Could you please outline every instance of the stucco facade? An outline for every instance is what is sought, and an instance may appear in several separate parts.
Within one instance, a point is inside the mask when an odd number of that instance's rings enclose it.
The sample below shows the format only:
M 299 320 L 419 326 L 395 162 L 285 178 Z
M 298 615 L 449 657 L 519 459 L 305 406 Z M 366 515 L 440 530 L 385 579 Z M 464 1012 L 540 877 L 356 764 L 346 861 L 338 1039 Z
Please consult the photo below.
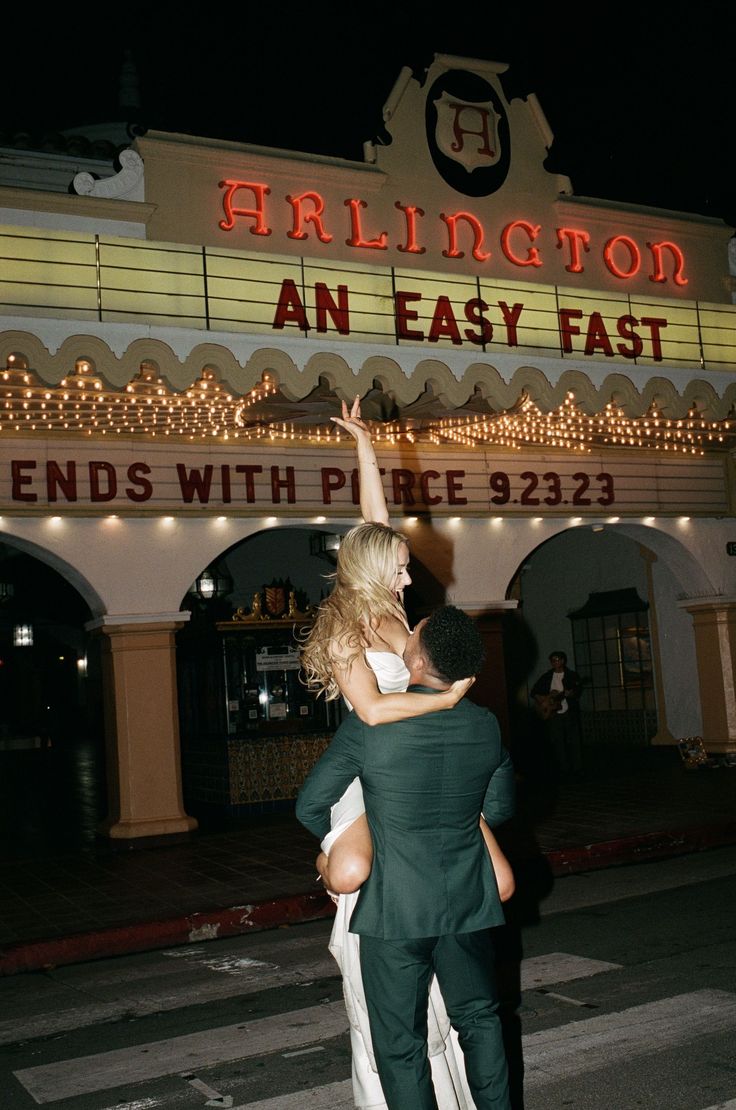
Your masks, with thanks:
M 339 399 L 360 395 L 375 426 L 392 517 L 409 536 L 413 556 L 453 602 L 483 619 L 500 668 L 497 620 L 517 606 L 519 571 L 534 560 L 544 583 L 577 608 L 576 586 L 608 590 L 630 554 L 626 583 L 642 583 L 652 614 L 660 743 L 699 733 L 713 752 L 736 752 L 734 673 L 736 562 L 726 550 L 734 534 L 730 412 L 736 400 L 736 318 L 728 277 L 730 228 L 712 220 L 574 197 L 571 182 L 543 170 L 552 136 L 536 99 L 506 101 L 502 66 L 438 56 L 422 83 L 403 71 L 383 112 L 391 144 L 367 144 L 362 164 L 175 135 L 145 134 L 107 177 L 74 174 L 76 195 L 0 186 L 6 283 L 0 330 L 5 406 L 0 412 L 0 539 L 52 565 L 82 593 L 103 641 L 111 812 L 104 829 L 117 838 L 186 831 L 194 825 L 182 803 L 176 697 L 175 632 L 189 619 L 181 604 L 196 575 L 249 537 L 278 531 L 288 567 L 288 529 L 343 531 L 357 522 L 352 449 L 328 421 Z M 535 598 L 539 659 L 558 646 L 565 625 L 537 582 Z M 591 549 L 593 529 L 620 544 L 608 562 Z

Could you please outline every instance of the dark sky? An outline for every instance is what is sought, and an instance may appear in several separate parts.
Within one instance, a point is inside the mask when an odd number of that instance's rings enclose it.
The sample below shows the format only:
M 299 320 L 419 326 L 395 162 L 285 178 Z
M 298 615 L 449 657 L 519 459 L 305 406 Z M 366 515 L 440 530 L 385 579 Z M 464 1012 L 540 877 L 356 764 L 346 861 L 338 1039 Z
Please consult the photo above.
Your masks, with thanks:
M 117 90 L 124 49 L 132 50 L 140 75 L 140 123 L 152 128 L 361 159 L 363 141 L 378 136 L 382 107 L 403 64 L 421 70 L 437 52 L 509 62 L 510 87 L 520 94 L 535 91 L 556 137 L 547 168 L 570 175 L 576 194 L 694 212 L 736 225 L 736 184 L 732 170 L 736 111 L 735 51 L 736 3 L 724 2 L 575 3 L 547 4 L 541 15 L 518 0 L 467 5 L 441 3 L 438 10 L 414 3 L 342 4 L 305 0 L 298 4 L 245 2 L 210 4 L 211 14 L 187 17 L 171 5 L 166 16 L 156 15 L 153 0 L 148 7 L 112 8 L 108 27 L 70 13 L 46 18 L 32 39 L 5 34 L 0 131 L 62 129 L 118 117 Z

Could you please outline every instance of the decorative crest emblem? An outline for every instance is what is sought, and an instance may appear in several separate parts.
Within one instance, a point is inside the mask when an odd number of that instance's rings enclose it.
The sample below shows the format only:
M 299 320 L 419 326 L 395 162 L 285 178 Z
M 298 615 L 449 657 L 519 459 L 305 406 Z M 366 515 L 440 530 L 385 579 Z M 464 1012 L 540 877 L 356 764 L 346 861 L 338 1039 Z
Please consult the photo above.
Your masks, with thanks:
M 281 617 L 285 612 L 287 608 L 287 598 L 285 586 L 282 583 L 265 586 L 264 592 L 267 612 L 271 617 Z
M 444 90 L 439 98 L 433 100 L 437 115 L 435 133 L 436 145 L 445 156 L 462 165 L 469 174 L 479 168 L 494 166 L 502 156 L 498 125 L 499 117 L 491 101 L 476 102 L 462 99 Z

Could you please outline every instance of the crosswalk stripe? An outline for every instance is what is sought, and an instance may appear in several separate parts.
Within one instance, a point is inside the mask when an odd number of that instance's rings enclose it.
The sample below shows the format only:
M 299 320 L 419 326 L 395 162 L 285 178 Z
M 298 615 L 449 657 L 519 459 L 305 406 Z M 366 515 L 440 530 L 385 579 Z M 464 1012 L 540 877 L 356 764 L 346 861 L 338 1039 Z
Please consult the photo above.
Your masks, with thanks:
M 141 1011 L 137 1014 L 134 1007 L 121 1006 L 120 1001 L 113 1001 L 68 1008 L 58 1013 L 51 1012 L 34 1015 L 29 1018 L 13 1018 L 0 1022 L 0 1045 L 8 1045 L 32 1039 L 45 1037 L 115 1020 L 124 1012 L 138 1016 L 144 1012 L 157 1012 L 150 1009 L 146 1001 L 141 1003 Z
M 180 950 L 166 950 L 162 952 L 163 956 L 194 961 L 210 970 L 227 973 L 253 969 L 276 969 L 278 965 L 248 957 L 228 956 L 221 956 L 200 948 L 186 947 Z
M 257 1020 L 92 1055 L 15 1071 L 14 1075 L 38 1103 L 56 1101 L 136 1082 L 141 1082 L 183 1072 L 190 1072 L 218 1064 L 276 1052 L 337 1036 L 347 1031 L 348 1025 L 344 1002 L 340 1001 L 275 1015 Z
M 144 992 L 140 988 L 141 968 L 137 966 L 129 979 L 121 969 L 99 974 L 99 986 L 116 990 L 116 999 L 96 1002 L 91 1000 L 82 1005 L 64 1006 L 61 998 L 52 1010 L 26 1017 L 17 1016 L 0 1021 L 0 1046 L 115 1021 L 121 1017 L 144 1017 L 151 1014 L 171 1011 L 186 1006 L 238 996 L 249 990 L 262 990 L 290 986 L 340 974 L 334 959 L 327 950 L 325 937 L 301 944 L 300 963 L 282 967 L 264 959 L 211 958 L 200 948 L 180 952 L 162 953 L 169 965 L 176 956 L 181 972 L 176 982 L 158 982 L 159 960 L 146 964 L 148 981 Z M 618 969 L 620 965 L 560 952 L 525 959 L 521 965 L 521 989 L 527 990 L 571 981 Z M 186 971 L 192 963 L 206 965 L 207 977 L 203 973 L 195 979 Z M 64 975 L 64 982 L 76 983 L 78 973 Z M 6 1012 L 12 1012 L 13 1006 L 9 1004 Z
M 296 1092 L 257 1102 L 251 1102 L 231 1108 L 233 1110 L 353 1110 L 354 1105 L 351 1080 L 347 1080 L 330 1084 L 307 1091 Z
M 523 960 L 521 964 L 521 990 L 527 990 L 543 987 L 553 983 L 562 983 L 588 977 L 609 971 L 620 969 L 622 965 L 608 962 L 580 957 L 565 953 L 555 952 Z
M 324 1041 L 348 1031 L 344 1003 L 340 1000 L 220 1028 L 20 1070 L 13 1073 L 37 1103 L 41 1104 L 197 1070 L 215 1065 L 291 1049 L 309 1051 Z M 701 990 L 558 1026 L 522 1037 L 526 1086 L 532 1088 L 604 1067 L 616 1056 L 631 1059 L 689 1042 L 699 1036 L 732 1030 L 736 1025 L 736 994 L 715 990 Z M 524 989 L 545 990 L 543 985 L 585 978 L 616 969 L 621 965 L 555 952 L 523 961 L 522 980 Z M 248 1105 L 248 1110 L 341 1110 L 352 1105 L 349 1081 Z M 706 1109 L 736 1110 L 736 1099 Z M 156 1106 L 143 1100 L 139 1106 Z
M 343 1081 L 306 1091 L 298 1092 L 288 1095 L 283 1095 L 257 1102 L 251 1102 L 233 1107 L 232 1110 L 353 1110 L 352 1081 Z M 704 1108 L 704 1110 L 736 1110 L 736 1099 Z
M 27 1017 L 18 1016 L 0 1021 L 0 1045 L 47 1036 L 113 1021 L 122 1017 L 140 1017 L 179 1009 L 185 1006 L 236 997 L 248 992 L 291 986 L 338 975 L 339 971 L 333 958 L 322 941 L 322 952 L 314 955 L 309 954 L 299 968 L 268 967 L 243 969 L 241 975 L 212 973 L 210 977 L 193 979 L 182 969 L 180 981 L 175 984 L 156 985 L 150 980 L 156 977 L 149 971 L 149 981 L 144 991 L 136 978 L 129 986 L 123 983 L 117 988 L 117 997 L 112 1001 L 90 1001 L 82 1005 L 63 1007 L 60 1000 L 55 1009 Z
M 653 1054 L 660 1050 L 691 1042 L 698 1036 L 724 1031 L 736 1026 L 736 995 L 719 990 L 702 990 L 632 1007 L 622 1011 L 593 1017 L 522 1037 L 526 1086 L 531 1088 L 601 1068 L 610 1063 L 613 1055 L 626 1060 Z
M 142 1098 L 127 1102 L 123 1104 L 120 1103 L 104 1108 L 104 1110 L 154 1110 L 155 1107 L 159 1107 L 163 1105 L 163 1100 L 158 1098 Z

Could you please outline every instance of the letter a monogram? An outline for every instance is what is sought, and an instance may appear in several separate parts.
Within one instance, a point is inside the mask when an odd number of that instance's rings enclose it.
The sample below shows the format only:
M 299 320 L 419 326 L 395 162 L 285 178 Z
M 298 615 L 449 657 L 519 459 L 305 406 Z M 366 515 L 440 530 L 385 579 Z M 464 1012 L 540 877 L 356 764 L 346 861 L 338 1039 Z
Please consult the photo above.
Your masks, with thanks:
M 491 102 L 476 102 L 464 101 L 444 91 L 439 99 L 434 101 L 437 111 L 436 138 L 437 146 L 443 154 L 464 166 L 469 173 L 478 168 L 495 165 L 500 156 L 497 125 L 498 118 Z

